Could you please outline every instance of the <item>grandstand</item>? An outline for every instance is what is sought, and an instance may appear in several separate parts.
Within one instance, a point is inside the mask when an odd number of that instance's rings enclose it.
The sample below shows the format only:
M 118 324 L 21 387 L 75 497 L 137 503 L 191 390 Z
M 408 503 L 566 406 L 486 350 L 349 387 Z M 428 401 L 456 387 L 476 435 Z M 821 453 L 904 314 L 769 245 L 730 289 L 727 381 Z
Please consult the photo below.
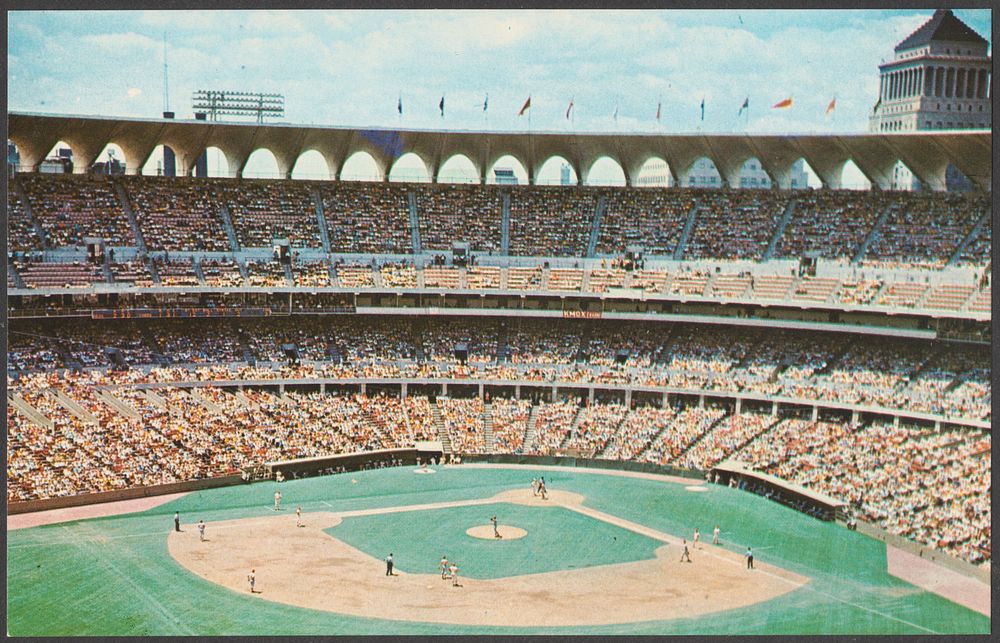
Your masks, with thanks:
M 702 477 L 733 461 L 842 503 L 848 512 L 875 528 L 985 570 L 990 567 L 991 193 L 841 191 L 817 159 L 826 186 L 818 190 L 432 184 L 271 179 L 15 174 L 11 180 L 8 273 L 8 505 L 13 506 L 236 476 L 281 462 L 434 444 L 445 456 L 508 457 L 543 463 L 568 456 L 607 466 L 645 466 Z M 36 155 L 24 122 L 59 128 L 59 119 L 12 114 L 13 134 L 29 169 Z M 818 136 L 810 146 L 850 147 Z M 287 241 L 287 257 L 273 247 Z

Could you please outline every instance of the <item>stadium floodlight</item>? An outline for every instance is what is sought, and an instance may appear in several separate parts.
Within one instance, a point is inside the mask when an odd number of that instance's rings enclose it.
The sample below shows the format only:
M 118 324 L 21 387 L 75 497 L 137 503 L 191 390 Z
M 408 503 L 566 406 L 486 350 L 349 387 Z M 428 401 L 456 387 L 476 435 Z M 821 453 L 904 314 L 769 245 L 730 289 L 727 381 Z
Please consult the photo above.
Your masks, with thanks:
M 220 115 L 235 116 L 254 116 L 257 123 L 262 123 L 265 117 L 283 118 L 284 114 L 284 95 L 275 93 L 238 92 L 219 90 L 196 90 L 192 96 L 193 107 L 195 111 L 203 111 L 207 113 L 211 121 L 216 121 Z

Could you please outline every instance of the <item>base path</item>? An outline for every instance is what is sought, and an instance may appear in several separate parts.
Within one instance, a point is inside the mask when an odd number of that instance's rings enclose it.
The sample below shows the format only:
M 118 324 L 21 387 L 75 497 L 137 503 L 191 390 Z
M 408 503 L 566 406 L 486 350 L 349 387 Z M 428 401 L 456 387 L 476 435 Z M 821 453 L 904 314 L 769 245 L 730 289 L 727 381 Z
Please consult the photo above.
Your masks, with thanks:
M 895 547 L 887 545 L 887 560 L 889 573 L 916 586 L 944 597 L 952 601 L 990 617 L 991 597 L 991 586 L 976 579 L 936 564 L 919 556 Z
M 169 532 L 167 549 L 178 562 L 197 576 L 249 595 L 245 575 L 255 567 L 259 599 L 362 617 L 469 625 L 540 627 L 545 626 L 597 625 L 691 617 L 742 607 L 775 598 L 803 586 L 809 579 L 764 563 L 754 571 L 745 570 L 741 555 L 708 545 L 697 552 L 695 564 L 678 563 L 679 550 L 670 544 L 657 549 L 652 560 L 492 579 L 460 578 L 460 588 L 436 574 L 398 574 L 387 578 L 383 562 L 323 532 L 349 515 L 362 512 L 317 512 L 303 515 L 304 528 L 296 528 L 294 516 L 276 516 L 211 523 L 208 527 L 209 542 L 199 542 L 197 534 Z M 578 494 L 554 491 L 543 501 L 525 489 L 505 492 L 488 499 L 420 505 L 421 510 L 501 502 L 558 507 L 583 512 L 598 520 L 613 519 L 620 525 L 668 542 L 677 542 L 674 537 L 579 506 L 584 498 Z M 410 506 L 368 510 L 364 513 L 419 511 Z

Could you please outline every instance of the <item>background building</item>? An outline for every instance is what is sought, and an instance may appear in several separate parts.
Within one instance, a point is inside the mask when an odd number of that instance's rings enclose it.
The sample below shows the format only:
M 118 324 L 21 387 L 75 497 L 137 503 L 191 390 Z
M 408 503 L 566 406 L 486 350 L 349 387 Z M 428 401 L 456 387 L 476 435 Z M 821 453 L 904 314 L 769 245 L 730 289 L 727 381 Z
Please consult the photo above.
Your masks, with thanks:
M 987 129 L 991 126 L 991 57 L 987 41 L 948 10 L 936 10 L 932 18 L 895 47 L 893 61 L 880 65 L 880 88 L 878 98 L 869 122 L 871 132 L 902 132 L 920 130 Z M 919 182 L 905 166 L 898 165 L 893 172 L 893 188 L 905 190 L 919 189 Z M 948 190 L 970 189 L 969 182 L 953 166 L 949 166 L 947 176 Z

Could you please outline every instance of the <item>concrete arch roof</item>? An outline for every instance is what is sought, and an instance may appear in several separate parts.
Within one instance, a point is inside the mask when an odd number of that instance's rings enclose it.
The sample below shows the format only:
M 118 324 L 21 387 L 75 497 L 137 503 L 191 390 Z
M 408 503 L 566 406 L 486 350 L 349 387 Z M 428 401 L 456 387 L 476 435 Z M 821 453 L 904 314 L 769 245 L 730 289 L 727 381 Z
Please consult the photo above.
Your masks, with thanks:
M 430 175 L 435 181 L 442 163 L 458 153 L 470 158 L 484 181 L 488 167 L 502 156 L 512 155 L 527 169 L 531 183 L 542 164 L 553 156 L 562 156 L 572 165 L 581 184 L 594 161 L 607 155 L 623 168 L 628 185 L 634 184 L 644 162 L 653 156 L 664 159 L 682 184 L 693 162 L 700 157 L 711 159 L 728 185 L 737 187 L 740 167 L 748 159 L 755 156 L 781 189 L 790 187 L 788 178 L 793 162 L 803 157 L 828 188 L 840 188 L 840 172 L 848 160 L 853 161 L 873 184 L 888 190 L 894 165 L 901 160 L 926 185 L 935 190 L 945 190 L 945 169 L 953 163 L 980 189 L 990 190 L 992 170 L 992 132 L 982 130 L 887 133 L 783 135 L 629 134 L 423 130 L 219 122 L 193 120 L 147 119 L 14 112 L 8 115 L 8 136 L 18 147 L 23 168 L 36 169 L 52 147 L 61 139 L 74 148 L 76 172 L 85 172 L 109 142 L 123 148 L 128 172 L 137 174 L 157 145 L 168 144 L 177 155 L 179 174 L 190 174 L 197 157 L 207 147 L 218 147 L 226 156 L 231 175 L 240 176 L 251 153 L 264 147 L 275 155 L 281 176 L 289 177 L 298 157 L 313 149 L 323 155 L 333 176 L 338 176 L 345 160 L 356 151 L 366 151 L 374 157 L 384 179 L 394 160 L 410 151 L 425 159 Z

